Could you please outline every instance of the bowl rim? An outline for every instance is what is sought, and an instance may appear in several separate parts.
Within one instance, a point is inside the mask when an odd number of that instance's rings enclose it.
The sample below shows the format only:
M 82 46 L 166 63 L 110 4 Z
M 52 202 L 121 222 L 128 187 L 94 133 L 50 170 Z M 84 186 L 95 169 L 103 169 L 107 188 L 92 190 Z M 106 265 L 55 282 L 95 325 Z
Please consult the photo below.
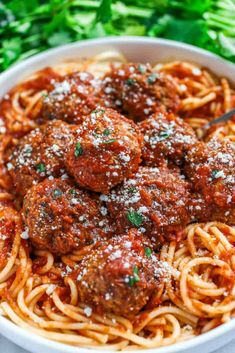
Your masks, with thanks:
M 199 54 L 209 60 L 207 61 L 216 61 L 221 65 L 235 71 L 235 65 L 232 63 L 206 50 L 187 44 L 171 40 L 134 36 L 128 36 L 112 37 L 83 40 L 46 50 L 43 52 L 30 57 L 23 61 L 15 64 L 4 72 L 0 74 L 0 87 L 7 80 L 9 75 L 11 76 L 25 70 L 29 66 L 45 60 L 51 56 L 67 51 L 73 48 L 84 48 L 99 44 L 111 44 L 115 46 L 115 44 L 129 44 L 127 43 L 138 44 L 153 43 L 154 45 L 158 44 L 164 47 L 169 47 L 179 49 L 183 49 L 192 53 Z M 0 315 L 0 326 L 1 334 L 15 343 L 21 345 L 18 340 L 27 340 L 29 344 L 36 345 L 40 345 L 41 348 L 57 350 L 58 353 L 97 353 L 96 349 L 82 347 L 70 345 L 47 339 L 20 327 L 3 316 Z M 146 353 L 177 353 L 198 347 L 202 347 L 206 343 L 212 342 L 214 339 L 229 333 L 235 328 L 235 319 L 227 323 L 215 328 L 208 332 L 195 337 L 188 340 L 173 344 L 169 346 L 165 346 L 157 348 L 143 349 L 142 351 Z M 104 350 L 108 353 L 113 353 L 113 350 Z M 138 352 L 134 350 L 132 352 Z

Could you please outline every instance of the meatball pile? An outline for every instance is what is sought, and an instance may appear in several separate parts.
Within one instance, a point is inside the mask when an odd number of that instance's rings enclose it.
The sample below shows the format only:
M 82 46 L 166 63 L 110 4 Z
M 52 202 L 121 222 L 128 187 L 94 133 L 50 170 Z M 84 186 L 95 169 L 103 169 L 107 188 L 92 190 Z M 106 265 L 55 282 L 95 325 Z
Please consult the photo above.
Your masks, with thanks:
M 170 270 L 157 256 L 156 250 L 166 242 L 179 242 L 184 236 L 186 227 L 190 222 L 216 220 L 235 225 L 235 148 L 233 143 L 226 140 L 212 139 L 206 142 L 199 141 L 191 127 L 176 114 L 180 103 L 174 78 L 154 72 L 150 65 L 134 64 L 124 64 L 112 67 L 99 81 L 87 72 L 74 73 L 54 79 L 48 95 L 44 100 L 39 121 L 41 125 L 19 140 L 18 144 L 10 148 L 6 156 L 6 163 L 18 202 L 22 206 L 21 211 L 24 228 L 32 248 L 48 250 L 58 256 L 82 249 L 92 243 L 92 250 L 79 262 L 70 275 L 76 280 L 80 301 L 99 313 L 112 313 L 132 318 L 150 302 Z

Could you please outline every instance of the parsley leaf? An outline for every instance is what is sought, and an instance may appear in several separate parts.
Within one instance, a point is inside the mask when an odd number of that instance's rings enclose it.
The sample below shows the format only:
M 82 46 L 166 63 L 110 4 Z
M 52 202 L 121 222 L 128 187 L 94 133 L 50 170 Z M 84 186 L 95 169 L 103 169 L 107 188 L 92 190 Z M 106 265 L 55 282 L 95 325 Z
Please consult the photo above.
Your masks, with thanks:
M 107 136 L 110 135 L 110 130 L 109 129 L 105 129 L 103 132 L 103 135 Z
M 150 257 L 152 253 L 152 250 L 148 247 L 147 247 L 143 250 L 145 251 L 145 255 L 148 257 Z
M 128 283 L 130 287 L 131 285 L 131 287 L 135 285 L 135 283 L 139 282 L 140 280 L 139 274 L 138 276 L 139 271 L 138 267 L 135 265 L 133 269 L 133 274 L 134 275 L 130 276 L 129 277 Z
M 132 78 L 128 78 L 125 83 L 130 86 L 131 86 L 135 84 L 135 80 Z
M 163 140 L 168 138 L 169 136 L 170 138 L 170 133 L 167 131 L 161 131 L 159 134 L 160 139 Z
M 135 211 L 129 211 L 127 214 L 127 219 L 136 227 L 140 227 L 143 221 L 143 219 L 142 215 Z
M 101 142 L 104 144 L 108 144 L 118 141 L 115 139 L 110 139 L 105 141 Z
M 83 154 L 83 150 L 81 146 L 81 144 L 82 143 L 78 142 L 76 144 L 74 153 L 75 157 L 78 157 L 82 155 Z
M 104 24 L 110 21 L 112 17 L 112 0 L 101 0 L 101 2 L 99 7 L 97 10 L 96 21 Z
M 53 190 L 53 198 L 55 198 L 59 197 L 63 194 L 61 190 L 57 189 Z
M 44 173 L 46 170 L 45 164 L 44 163 L 40 163 L 36 165 L 36 168 L 37 172 L 42 173 Z

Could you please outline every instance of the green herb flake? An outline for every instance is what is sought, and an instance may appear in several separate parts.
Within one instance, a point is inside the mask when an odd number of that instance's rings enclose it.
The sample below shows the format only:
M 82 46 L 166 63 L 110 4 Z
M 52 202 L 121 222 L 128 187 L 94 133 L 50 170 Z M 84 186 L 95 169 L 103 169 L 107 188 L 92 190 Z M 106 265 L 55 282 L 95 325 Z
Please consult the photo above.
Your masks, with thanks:
M 37 172 L 42 173 L 44 173 L 46 170 L 45 164 L 44 163 L 40 163 L 36 165 L 36 168 Z
M 150 75 L 147 79 L 148 84 L 154 84 L 158 76 L 158 75 L 154 73 Z
M 141 223 L 142 225 L 143 219 L 142 215 L 135 211 L 129 211 L 127 214 L 127 219 L 136 227 L 140 227 Z
M 104 141 L 101 143 L 105 144 L 109 144 L 113 143 L 117 141 L 116 139 L 111 139 Z
M 78 192 L 74 189 L 70 189 L 69 192 L 69 194 L 76 195 L 77 193 Z
M 83 151 L 82 146 L 81 148 L 81 144 L 82 143 L 78 142 L 76 144 L 74 153 L 75 157 L 78 157 L 82 155 Z
M 133 275 L 131 276 L 129 276 L 128 283 L 129 286 L 132 287 L 136 284 L 135 283 L 139 282 L 140 280 L 140 278 L 138 274 L 139 272 L 139 270 L 137 266 L 134 266 L 133 271 Z
M 145 255 L 148 257 L 150 257 L 152 253 L 152 250 L 148 247 L 147 247 L 143 250 L 145 251 Z
M 103 135 L 108 136 L 110 135 L 110 130 L 109 129 L 106 129 L 103 131 Z
M 170 133 L 167 131 L 163 131 L 159 133 L 159 136 L 161 139 L 162 140 L 166 139 L 170 137 Z
M 220 176 L 219 177 L 220 170 L 212 170 L 211 175 L 212 180 L 219 178 Z
M 100 108 L 93 110 L 92 113 L 97 114 L 104 114 L 105 112 L 105 110 Z
M 135 80 L 133 78 L 129 78 L 125 81 L 127 85 L 132 86 L 135 84 Z
M 129 286 L 132 287 L 134 286 L 135 282 L 135 280 L 133 276 L 129 276 L 128 283 Z
M 48 97 L 48 93 L 43 92 L 41 95 L 43 98 L 47 98 Z
M 53 190 L 53 198 L 55 198 L 59 197 L 63 194 L 61 190 L 57 189 Z
M 129 187 L 127 191 L 129 192 L 127 193 L 133 193 L 137 191 L 138 190 L 134 187 Z

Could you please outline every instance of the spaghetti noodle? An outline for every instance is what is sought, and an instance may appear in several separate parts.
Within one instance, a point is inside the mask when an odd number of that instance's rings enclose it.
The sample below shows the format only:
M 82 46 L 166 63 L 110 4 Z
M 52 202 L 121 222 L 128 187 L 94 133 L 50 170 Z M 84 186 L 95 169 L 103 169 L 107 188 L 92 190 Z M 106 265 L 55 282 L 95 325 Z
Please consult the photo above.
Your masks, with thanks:
M 126 350 L 150 348 L 165 346 L 194 337 L 232 319 L 235 312 L 235 231 L 233 227 L 219 222 L 195 223 L 187 227 L 185 237 L 182 242 L 169 241 L 164 244 L 156 255 L 167 269 L 167 275 L 154 299 L 155 306 L 146 308 L 132 320 L 109 313 L 104 316 L 89 311 L 88 307 L 80 302 L 76 282 L 69 274 L 92 249 L 92 245 L 65 255 L 57 256 L 49 251 L 32 249 L 27 236 L 23 230 L 20 214 L 12 208 L 14 196 L 10 193 L 11 184 L 3 159 L 4 152 L 9 146 L 16 145 L 20 137 L 37 126 L 36 117 L 41 108 L 42 96 L 56 77 L 75 70 L 87 70 L 97 76 L 108 71 L 110 63 L 125 62 L 125 58 L 117 52 L 103 54 L 88 60 L 60 64 L 51 69 L 42 70 L 14 88 L 5 96 L 0 104 L 0 188 L 0 312 L 22 328 L 46 338 L 76 346 L 91 347 L 95 349 Z M 174 78 L 180 98 L 180 114 L 196 131 L 199 137 L 204 124 L 235 106 L 235 92 L 224 77 L 220 81 L 207 70 L 185 62 L 173 62 L 165 64 L 158 64 L 153 68 Z M 209 133 L 223 139 L 235 140 L 235 122 L 231 121 Z

